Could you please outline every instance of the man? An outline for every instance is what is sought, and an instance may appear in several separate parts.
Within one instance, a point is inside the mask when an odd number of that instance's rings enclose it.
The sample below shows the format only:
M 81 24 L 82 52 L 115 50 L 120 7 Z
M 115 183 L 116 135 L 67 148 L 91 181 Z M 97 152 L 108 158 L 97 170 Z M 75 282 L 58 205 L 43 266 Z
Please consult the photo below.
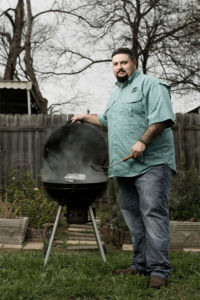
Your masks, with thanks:
M 132 51 L 127 48 L 118 48 L 112 55 L 113 72 L 117 79 L 116 88 L 111 95 L 103 115 L 81 114 L 73 117 L 72 122 L 82 120 L 96 124 L 106 126 L 108 130 L 109 152 L 110 165 L 131 154 L 132 158 L 109 169 L 109 177 L 117 177 L 118 182 L 120 207 L 125 220 L 130 231 L 133 242 L 134 254 L 130 269 L 117 269 L 114 274 L 146 274 L 150 276 L 149 286 L 152 288 L 159 288 L 166 285 L 166 279 L 169 275 L 171 269 L 168 252 L 169 246 L 169 223 L 168 200 L 170 185 L 171 173 L 176 170 L 175 161 L 172 131 L 169 127 L 173 125 L 174 119 L 170 98 L 170 88 L 168 84 L 162 81 L 150 76 L 142 74 L 137 68 L 137 64 Z

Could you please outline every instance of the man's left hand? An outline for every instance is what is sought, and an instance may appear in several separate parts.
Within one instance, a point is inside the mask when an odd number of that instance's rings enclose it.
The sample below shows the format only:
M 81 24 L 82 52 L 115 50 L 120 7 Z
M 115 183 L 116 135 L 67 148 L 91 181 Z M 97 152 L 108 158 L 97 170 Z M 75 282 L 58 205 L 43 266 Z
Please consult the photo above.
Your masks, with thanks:
M 136 158 L 142 156 L 144 151 L 145 151 L 146 147 L 147 146 L 143 143 L 139 141 L 137 141 L 136 144 L 133 145 L 131 149 L 131 152 L 130 153 L 133 158 Z

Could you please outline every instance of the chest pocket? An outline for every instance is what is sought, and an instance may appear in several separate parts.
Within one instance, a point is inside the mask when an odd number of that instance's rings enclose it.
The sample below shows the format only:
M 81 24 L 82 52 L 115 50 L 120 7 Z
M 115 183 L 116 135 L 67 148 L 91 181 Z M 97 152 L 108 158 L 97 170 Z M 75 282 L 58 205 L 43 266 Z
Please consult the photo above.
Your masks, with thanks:
M 127 112 L 128 116 L 132 117 L 136 114 L 142 114 L 144 112 L 144 108 L 142 102 L 142 93 L 140 92 L 135 92 L 137 93 L 132 93 L 128 95 L 126 99 L 124 101 L 124 107 Z

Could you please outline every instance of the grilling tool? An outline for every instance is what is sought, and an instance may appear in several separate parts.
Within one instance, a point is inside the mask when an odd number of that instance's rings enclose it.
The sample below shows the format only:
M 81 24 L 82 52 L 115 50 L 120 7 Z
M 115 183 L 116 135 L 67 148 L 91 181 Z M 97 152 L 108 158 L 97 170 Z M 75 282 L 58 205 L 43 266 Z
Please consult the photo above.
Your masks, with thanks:
M 131 158 L 133 157 L 130 155 L 129 155 L 123 158 L 119 161 L 113 164 L 106 167 L 107 166 L 92 165 L 91 166 L 94 170 L 99 171 L 103 171 L 104 169 L 108 169 L 112 167 L 121 163 L 122 162 L 124 162 L 130 159 Z

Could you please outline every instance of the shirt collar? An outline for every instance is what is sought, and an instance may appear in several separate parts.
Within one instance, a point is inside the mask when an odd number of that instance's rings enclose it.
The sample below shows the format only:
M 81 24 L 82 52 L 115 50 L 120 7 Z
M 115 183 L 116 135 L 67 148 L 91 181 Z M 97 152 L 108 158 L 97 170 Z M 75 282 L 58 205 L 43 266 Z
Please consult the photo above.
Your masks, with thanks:
M 127 80 L 127 82 L 126 80 L 122 86 L 118 80 L 115 84 L 119 87 L 121 88 L 126 86 L 132 82 L 134 78 L 138 77 L 141 73 L 141 71 L 137 69 L 136 70 Z

